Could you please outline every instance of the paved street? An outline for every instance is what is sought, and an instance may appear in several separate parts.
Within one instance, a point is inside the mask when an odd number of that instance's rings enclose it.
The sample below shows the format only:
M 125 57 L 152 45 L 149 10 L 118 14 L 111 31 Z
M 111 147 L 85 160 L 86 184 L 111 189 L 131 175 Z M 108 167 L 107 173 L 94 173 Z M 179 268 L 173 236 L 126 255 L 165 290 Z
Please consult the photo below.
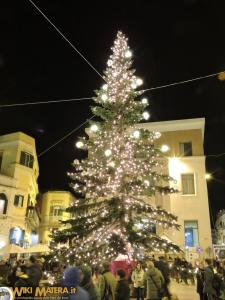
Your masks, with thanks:
M 177 284 L 177 283 L 173 281 L 171 285 L 171 290 L 172 294 L 176 294 L 179 298 L 179 300 L 199 300 L 199 297 L 197 293 L 196 292 L 196 286 L 190 285 L 188 286 L 182 283 L 181 284 Z
M 172 293 L 172 294 L 177 295 L 179 300 L 199 300 L 199 296 L 196 292 L 196 286 L 190 285 L 188 285 L 188 286 L 182 283 L 181 284 L 177 284 L 177 283 L 173 281 L 171 284 L 170 289 Z M 135 300 L 135 298 L 132 298 L 132 300 Z

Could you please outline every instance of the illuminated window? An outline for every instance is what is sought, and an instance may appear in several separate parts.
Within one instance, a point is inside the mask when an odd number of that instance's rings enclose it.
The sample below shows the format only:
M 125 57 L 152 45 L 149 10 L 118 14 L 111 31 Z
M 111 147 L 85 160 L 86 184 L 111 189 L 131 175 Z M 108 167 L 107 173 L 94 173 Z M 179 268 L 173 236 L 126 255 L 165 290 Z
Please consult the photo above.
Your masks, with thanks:
M 50 209 L 50 216 L 62 216 L 63 212 L 63 207 L 61 206 L 51 206 Z
M 182 194 L 185 195 L 194 195 L 195 193 L 195 187 L 194 178 L 194 174 L 181 174 L 182 190 Z
M 22 151 L 21 150 L 20 163 L 21 164 L 27 167 L 32 168 L 33 168 L 34 158 L 34 156 L 26 152 Z
M 24 197 L 23 195 L 15 195 L 14 201 L 14 205 L 17 207 L 23 207 Z
M 184 221 L 185 240 L 185 246 L 188 247 L 195 247 L 199 246 L 198 228 L 198 222 L 196 221 Z
M 23 230 L 19 227 L 15 227 L 10 229 L 9 240 L 10 240 L 10 244 L 17 244 L 21 246 L 22 246 L 24 239 L 25 231 Z
M 7 210 L 7 206 L 8 202 L 6 195 L 3 193 L 1 193 L 0 196 L 0 215 L 5 214 L 6 214 Z
M 183 142 L 185 143 L 180 143 L 180 155 L 183 156 L 192 156 L 192 143 L 190 142 Z

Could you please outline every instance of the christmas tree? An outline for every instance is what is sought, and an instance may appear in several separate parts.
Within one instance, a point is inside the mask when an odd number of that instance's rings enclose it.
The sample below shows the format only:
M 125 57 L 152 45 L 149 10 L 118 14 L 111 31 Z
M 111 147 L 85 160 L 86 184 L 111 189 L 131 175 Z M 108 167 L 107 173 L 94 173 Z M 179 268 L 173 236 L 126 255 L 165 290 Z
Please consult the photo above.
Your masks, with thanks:
M 123 33 L 119 32 L 112 48 L 112 54 L 108 61 L 104 77 L 105 83 L 100 90 L 96 90 L 95 105 L 91 110 L 99 121 L 91 122 L 90 127 L 87 131 L 88 137 L 80 138 L 76 145 L 80 149 L 87 151 L 88 155 L 87 159 L 74 161 L 75 172 L 69 174 L 73 179 L 73 188 L 80 197 L 67 211 L 71 213 L 71 218 L 63 223 L 65 228 L 54 233 L 53 238 L 54 243 L 68 243 L 67 249 L 58 250 L 61 256 L 74 260 L 89 261 L 96 263 L 103 260 L 116 258 L 120 254 L 125 254 L 133 258 L 154 251 L 179 251 L 178 247 L 157 235 L 154 229 L 160 226 L 166 230 L 170 228 L 178 229 L 177 218 L 162 208 L 151 205 L 149 199 L 157 194 L 175 192 L 170 186 L 170 178 L 167 173 L 164 174 L 166 159 L 162 157 L 160 150 L 155 148 L 154 141 L 160 136 L 160 132 L 151 132 L 145 129 L 139 129 L 138 122 L 149 119 L 149 113 L 145 110 L 148 105 L 147 98 L 140 99 L 141 92 L 136 89 L 142 84 L 142 80 L 134 75 L 134 71 L 131 67 L 132 63 L 132 53 L 127 43 L 127 39 Z

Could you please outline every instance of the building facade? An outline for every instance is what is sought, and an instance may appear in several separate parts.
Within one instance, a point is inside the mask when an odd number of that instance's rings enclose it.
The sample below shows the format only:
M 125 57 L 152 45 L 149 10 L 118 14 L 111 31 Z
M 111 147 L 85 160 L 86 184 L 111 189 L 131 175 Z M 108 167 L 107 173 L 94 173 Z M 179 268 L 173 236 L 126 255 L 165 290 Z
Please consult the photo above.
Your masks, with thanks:
M 18 132 L 1 136 L 0 137 L 0 249 L 9 244 L 16 244 L 22 247 L 26 247 L 38 243 L 38 230 L 40 219 L 38 211 L 36 197 L 38 193 L 38 187 L 37 180 L 39 173 L 39 169 L 35 144 L 35 140 L 31 137 L 21 132 Z
M 68 213 L 64 210 L 68 207 L 73 203 L 75 199 L 71 193 L 67 191 L 49 191 L 45 193 L 44 193 L 42 198 L 41 211 L 41 223 L 39 229 L 40 242 L 44 243 L 45 244 L 49 244 L 50 240 L 50 234 L 55 230 L 59 229 L 61 226 L 60 220 L 66 220 L 70 217 L 70 213 Z
M 217 216 L 216 222 L 215 225 L 216 231 L 217 243 L 215 244 L 220 245 L 225 245 L 225 210 L 220 210 Z
M 179 231 L 174 231 L 160 232 L 160 234 L 165 236 L 185 250 L 188 259 L 192 260 L 199 257 L 199 253 L 206 258 L 212 255 L 212 247 L 211 232 L 209 210 L 207 185 L 206 180 L 205 159 L 203 147 L 204 139 L 204 132 L 205 118 L 193 119 L 170 121 L 146 123 L 138 125 L 137 128 L 143 128 L 160 132 L 161 134 L 160 138 L 156 140 L 156 147 L 165 149 L 165 159 L 168 161 L 167 166 L 167 172 L 176 182 L 171 184 L 179 192 L 165 196 L 156 196 L 154 201 L 156 205 L 160 205 L 178 217 L 178 222 L 181 226 Z

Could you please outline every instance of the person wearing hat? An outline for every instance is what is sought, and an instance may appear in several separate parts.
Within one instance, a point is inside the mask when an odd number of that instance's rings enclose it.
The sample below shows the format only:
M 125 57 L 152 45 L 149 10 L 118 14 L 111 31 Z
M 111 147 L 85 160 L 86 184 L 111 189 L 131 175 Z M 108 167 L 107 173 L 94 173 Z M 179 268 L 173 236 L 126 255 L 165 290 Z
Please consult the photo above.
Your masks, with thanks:
M 70 267 L 66 269 L 63 275 L 62 284 L 63 287 L 72 288 L 76 288 L 76 293 L 72 294 L 70 294 L 69 299 L 70 300 L 90 300 L 88 293 L 85 290 L 79 286 L 81 279 L 81 271 L 76 267 Z

